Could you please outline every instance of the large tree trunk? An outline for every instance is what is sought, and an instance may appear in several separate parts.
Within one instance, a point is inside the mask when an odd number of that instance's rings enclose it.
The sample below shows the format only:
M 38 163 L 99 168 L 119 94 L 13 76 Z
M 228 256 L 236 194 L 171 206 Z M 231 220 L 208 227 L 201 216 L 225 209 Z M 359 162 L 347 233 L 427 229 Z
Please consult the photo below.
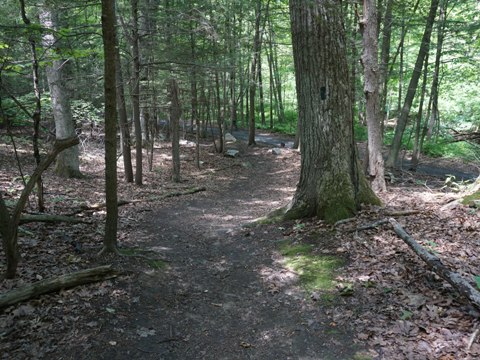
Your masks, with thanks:
M 439 0 L 432 0 L 428 17 L 424 33 L 422 39 L 419 52 L 417 58 L 412 76 L 408 87 L 406 96 L 400 115 L 399 115 L 394 137 L 388 158 L 386 164 L 389 167 L 394 167 L 397 161 L 402 139 L 407 123 L 408 117 L 415 95 L 419 80 L 421 75 L 425 57 L 429 50 L 431 35 L 434 22 L 437 11 Z
M 362 62 L 364 69 L 364 90 L 366 102 L 366 117 L 368 129 L 368 173 L 371 183 L 373 191 L 386 191 L 386 185 L 384 175 L 384 163 L 382 153 L 382 136 L 380 103 L 379 92 L 379 73 L 378 54 L 377 31 L 377 16 L 375 4 L 375 0 L 364 0 L 363 5 L 363 18 L 360 23 L 360 27 L 363 37 L 363 47 Z
M 70 104 L 69 91 L 65 77 L 66 69 L 69 63 L 69 59 L 54 59 L 46 67 L 46 75 L 52 103 L 52 110 L 55 123 L 56 139 L 66 139 L 76 136 L 74 121 L 72 115 Z M 79 167 L 79 151 L 78 144 L 67 149 L 58 156 L 56 161 L 55 172 L 60 176 L 69 178 L 82 177 Z M 52 11 L 45 7 L 40 13 L 40 20 L 43 26 L 52 30 L 43 34 L 43 44 L 50 51 L 59 47 L 59 40 L 53 35 L 58 26 L 57 22 Z M 55 58 L 59 54 L 50 54 Z
M 380 203 L 370 187 L 358 163 L 353 133 L 353 120 L 352 103 L 346 53 L 345 38 L 340 1 L 300 0 L 290 0 L 290 8 L 292 36 L 299 116 L 301 123 L 301 152 L 302 156 L 300 180 L 294 197 L 285 214 L 285 218 L 295 218 L 315 216 L 330 222 L 349 217 L 356 213 L 361 203 Z
M 102 27 L 104 54 L 104 86 L 105 108 L 105 182 L 106 204 L 106 219 L 103 252 L 113 253 L 117 252 L 117 228 L 118 214 L 116 153 L 117 147 L 117 117 L 116 98 L 117 94 L 115 65 L 116 49 L 114 0 L 102 0 Z

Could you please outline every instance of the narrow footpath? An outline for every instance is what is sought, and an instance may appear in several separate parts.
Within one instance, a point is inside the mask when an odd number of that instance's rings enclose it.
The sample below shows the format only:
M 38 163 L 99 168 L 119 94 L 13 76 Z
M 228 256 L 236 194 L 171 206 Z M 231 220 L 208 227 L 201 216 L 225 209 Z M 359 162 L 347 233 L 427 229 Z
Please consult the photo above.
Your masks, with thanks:
M 151 235 L 147 248 L 162 252 L 170 263 L 167 272 L 158 271 L 141 275 L 131 291 L 136 294 L 127 309 L 119 312 L 115 323 L 105 324 L 101 336 L 110 336 L 117 346 L 97 350 L 98 358 L 121 359 L 276 359 L 352 359 L 358 349 L 347 329 L 335 328 L 320 306 L 309 298 L 297 285 L 296 275 L 282 267 L 278 250 L 279 242 L 284 238 L 281 227 L 275 224 L 246 229 L 242 225 L 286 203 L 293 193 L 297 180 L 296 170 L 284 166 L 290 162 L 282 160 L 282 155 L 275 158 L 267 148 L 255 148 L 242 157 L 243 164 L 233 182 L 217 191 L 210 189 L 203 195 L 180 199 L 172 205 L 146 213 L 141 229 Z M 293 150 L 284 149 L 284 154 Z

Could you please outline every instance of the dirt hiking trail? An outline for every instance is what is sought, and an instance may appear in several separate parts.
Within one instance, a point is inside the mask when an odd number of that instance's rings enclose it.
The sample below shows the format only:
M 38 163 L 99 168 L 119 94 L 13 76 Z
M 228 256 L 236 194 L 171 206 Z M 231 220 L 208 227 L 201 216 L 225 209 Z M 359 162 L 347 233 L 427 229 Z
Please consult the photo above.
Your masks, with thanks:
M 274 160 L 268 148 L 255 148 L 242 157 L 241 169 L 234 181 L 224 188 L 210 190 L 201 196 L 186 198 L 148 213 L 141 227 L 150 240 L 146 247 L 162 252 L 169 261 L 169 268 L 166 273 L 156 272 L 141 275 L 133 288 L 131 297 L 134 301 L 116 315 L 118 322 L 105 323 L 100 334 L 91 340 L 98 341 L 84 358 L 93 358 L 128 359 L 351 359 L 358 350 L 347 330 L 331 327 L 331 322 L 322 311 L 296 284 L 296 275 L 283 268 L 279 261 L 278 244 L 284 237 L 279 226 L 262 226 L 246 230 L 242 225 L 287 202 L 296 186 L 296 169 L 285 167 L 285 162 L 278 158 Z M 290 150 L 284 150 L 285 160 L 292 155 Z M 110 342 L 116 345 L 104 348 L 100 345 Z
M 104 182 L 103 143 L 86 143 L 84 163 L 86 177 L 65 182 L 50 172 L 44 173 L 48 209 L 53 214 L 69 214 L 78 209 L 79 224 L 26 223 L 19 239 L 22 258 L 17 279 L 0 282 L 0 293 L 6 293 L 29 283 L 110 263 L 122 274 L 117 278 L 41 296 L 6 308 L 0 314 L 0 359 L 157 359 L 161 360 L 224 359 L 293 360 L 480 359 L 480 341 L 470 341 L 478 326 L 479 312 L 429 269 L 387 225 L 360 228 L 406 210 L 414 211 L 396 218 L 424 247 L 434 250 L 446 265 L 468 280 L 479 274 L 480 211 L 456 202 L 462 182 L 446 185 L 445 174 L 461 171 L 471 178 L 478 176 L 478 169 L 445 159 L 422 159 L 424 166 L 441 167 L 441 175 L 414 174 L 404 170 L 391 173 L 388 192 L 382 195 L 385 207 L 363 207 L 355 217 L 334 227 L 316 219 L 250 227 L 245 224 L 288 203 L 294 193 L 300 171 L 299 151 L 280 147 L 275 155 L 271 148 L 285 142 L 279 135 L 266 134 L 272 142 L 251 147 L 240 141 L 229 145 L 240 152 L 237 158 L 229 158 L 216 153 L 210 141 L 201 144 L 201 169 L 195 166 L 195 144 L 187 139 L 182 142 L 182 183 L 171 183 L 171 148 L 167 142 L 156 145 L 152 171 L 146 171 L 143 187 L 119 181 L 119 197 L 127 201 L 120 207 L 118 242 L 123 256 L 98 257 L 103 239 L 105 210 L 94 205 L 103 198 Z M 328 290 L 304 290 L 308 284 L 316 286 L 323 268 L 312 266 L 328 258 L 338 259 Z M 0 174 L 0 183 L 10 191 L 6 195 L 12 202 L 24 187 L 12 171 Z M 1 156 L 4 169 L 15 169 L 13 158 Z M 30 173 L 34 166 L 33 158 L 22 157 Z M 306 275 L 316 274 L 310 284 Z M 0 156 L 8 149 L 0 147 Z

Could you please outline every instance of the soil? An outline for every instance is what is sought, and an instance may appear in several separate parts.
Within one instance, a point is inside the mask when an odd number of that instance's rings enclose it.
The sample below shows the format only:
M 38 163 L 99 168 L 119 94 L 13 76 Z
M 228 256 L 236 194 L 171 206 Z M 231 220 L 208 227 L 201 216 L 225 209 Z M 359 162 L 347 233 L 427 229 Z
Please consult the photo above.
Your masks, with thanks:
M 116 279 L 67 290 L 7 308 L 0 315 L 0 348 L 3 359 L 51 358 L 58 359 L 390 359 L 398 358 L 431 359 L 475 358 L 480 352 L 476 342 L 466 350 L 466 341 L 475 328 L 478 312 L 435 277 L 408 251 L 389 229 L 372 229 L 362 234 L 350 230 L 385 216 L 386 211 L 415 208 L 422 212 L 401 222 L 413 230 L 413 235 L 431 239 L 437 243 L 436 251 L 452 255 L 448 264 L 465 274 L 480 274 L 475 247 L 479 240 L 478 213 L 467 208 L 453 208 L 440 215 L 438 208 L 455 196 L 439 177 L 396 173 L 388 194 L 382 195 L 385 208 L 365 208 L 352 221 L 333 227 L 315 219 L 277 224 L 249 226 L 253 220 L 287 203 L 294 193 L 299 173 L 299 152 L 283 147 L 280 155 L 273 155 L 270 146 L 246 147 L 243 143 L 229 144 L 240 151 L 239 157 L 231 159 L 214 153 L 210 144 L 202 145 L 201 170 L 194 167 L 194 147 L 185 141 L 182 147 L 183 183 L 170 183 L 168 145 L 157 146 L 153 171 L 145 174 L 145 185 L 140 187 L 122 183 L 119 190 L 121 198 L 141 200 L 120 207 L 119 246 L 139 256 L 97 257 L 101 242 L 104 212 L 100 210 L 81 213 L 90 223 L 72 226 L 32 224 L 20 238 L 23 257 L 18 279 L 5 281 L 0 286 L 2 292 L 42 278 L 104 263 L 111 263 L 124 273 Z M 317 252 L 342 257 L 346 265 L 336 274 L 340 289 L 343 283 L 353 284 L 354 296 L 341 296 L 335 289 L 329 301 L 320 301 L 317 294 L 306 291 L 299 282 L 299 275 L 285 266 L 279 245 L 286 240 L 315 244 Z M 49 209 L 56 213 L 69 213 L 81 201 L 97 202 L 101 197 L 103 183 L 101 152 L 98 142 L 84 142 L 83 171 L 88 177 L 67 184 L 48 172 L 45 177 L 46 189 L 57 189 L 49 194 Z M 7 195 L 14 199 L 22 185 L 12 186 L 13 162 L 4 161 L 1 167 L 11 169 L 0 178 L 1 185 L 13 190 Z M 203 185 L 207 191 L 156 201 L 156 196 L 173 191 L 181 191 Z M 434 234 L 451 233 L 444 242 Z M 10 150 L 2 147 L 2 158 Z M 27 171 L 31 161 L 24 158 Z

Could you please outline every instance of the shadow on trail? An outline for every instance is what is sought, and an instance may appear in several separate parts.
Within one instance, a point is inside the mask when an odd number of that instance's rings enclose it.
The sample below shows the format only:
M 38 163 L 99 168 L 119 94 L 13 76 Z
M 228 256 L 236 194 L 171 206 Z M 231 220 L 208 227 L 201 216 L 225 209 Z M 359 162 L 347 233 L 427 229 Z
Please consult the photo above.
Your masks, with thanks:
M 145 220 L 144 227 L 154 238 L 148 246 L 163 249 L 171 267 L 165 275 L 160 272 L 141 276 L 137 284 L 140 290 L 139 301 L 128 311 L 138 317 L 131 320 L 129 328 L 132 336 L 125 335 L 123 339 L 130 348 L 128 359 L 351 359 L 357 350 L 348 331 L 333 327 L 321 307 L 310 300 L 296 285 L 296 275 L 283 268 L 278 260 L 278 243 L 283 237 L 281 229 L 276 226 L 263 226 L 246 230 L 241 225 L 284 203 L 291 197 L 296 181 L 289 179 L 279 180 L 277 173 L 282 170 L 282 162 L 268 160 L 264 152 L 251 155 L 257 157 L 252 168 L 243 170 L 227 189 L 214 192 L 211 188 L 203 199 L 196 197 L 153 211 Z M 135 337 L 135 329 L 154 329 L 151 336 Z M 281 291 L 271 291 L 273 285 Z

